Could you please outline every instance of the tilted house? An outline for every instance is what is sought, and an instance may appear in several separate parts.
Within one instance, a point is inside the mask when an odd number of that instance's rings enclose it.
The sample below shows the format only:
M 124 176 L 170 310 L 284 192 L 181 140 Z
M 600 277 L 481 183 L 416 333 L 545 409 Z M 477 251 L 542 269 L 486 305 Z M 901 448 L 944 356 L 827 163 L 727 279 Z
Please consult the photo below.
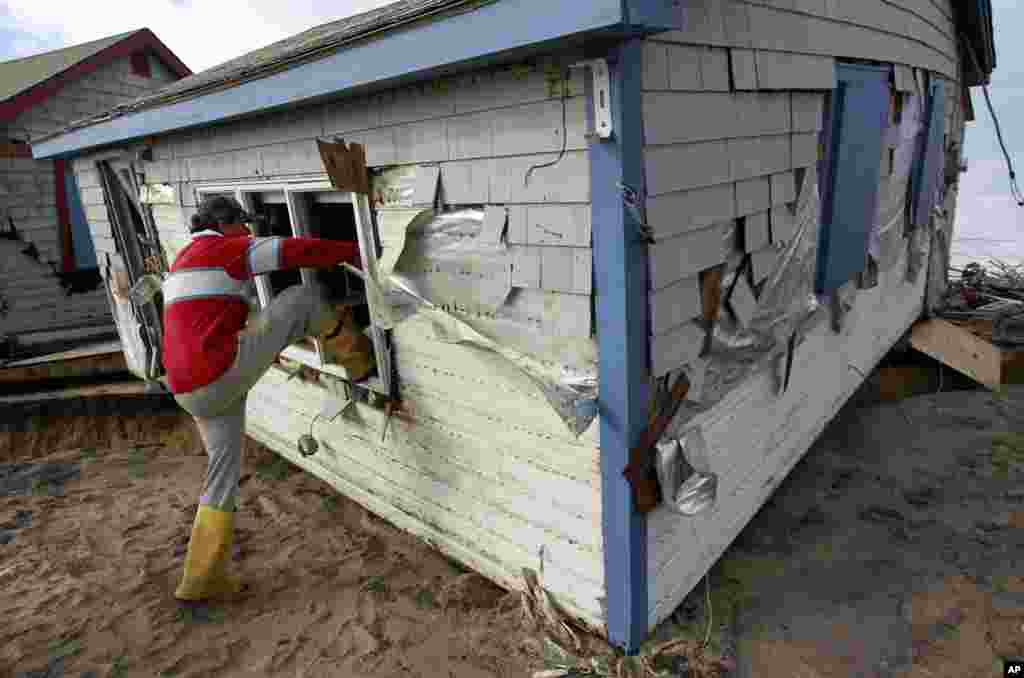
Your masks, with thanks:
M 64 160 L 33 160 L 31 144 L 36 139 L 58 132 L 77 120 L 95 116 L 192 73 L 148 28 L 74 46 L 0 63 L 0 341 L 6 342 L 6 351 L 0 351 L 0 359 L 46 350 L 46 346 L 115 333 L 108 297 L 100 285 L 96 257 L 74 175 Z
M 187 240 L 188 219 L 204 193 L 231 192 L 268 219 L 261 235 L 300 233 L 358 240 L 368 277 L 341 270 L 321 278 L 365 304 L 362 321 L 375 342 L 377 371 L 357 383 L 309 342 L 291 347 L 249 397 L 248 433 L 349 496 L 505 586 L 523 589 L 532 573 L 567 613 L 631 650 L 684 599 L 877 363 L 924 310 L 930 270 L 945 271 L 965 120 L 970 116 L 968 87 L 984 82 L 995 65 L 988 3 L 941 0 L 768 1 L 742 0 L 594 0 L 590 2 L 412 0 L 320 27 L 189 78 L 104 117 L 75 126 L 34 145 L 37 158 L 72 158 L 98 252 L 109 264 L 120 322 L 144 328 L 160 303 L 125 291 L 142 274 L 140 233 L 158 237 L 169 259 Z M 647 427 L 682 374 L 687 396 L 654 450 L 637 449 L 635 474 L 623 474 Z M 260 304 L 300 276 L 258 281 Z M 653 511 L 645 502 L 656 476 L 662 500 Z M 140 345 L 139 365 L 159 362 Z M 371 184 L 359 171 L 361 145 Z

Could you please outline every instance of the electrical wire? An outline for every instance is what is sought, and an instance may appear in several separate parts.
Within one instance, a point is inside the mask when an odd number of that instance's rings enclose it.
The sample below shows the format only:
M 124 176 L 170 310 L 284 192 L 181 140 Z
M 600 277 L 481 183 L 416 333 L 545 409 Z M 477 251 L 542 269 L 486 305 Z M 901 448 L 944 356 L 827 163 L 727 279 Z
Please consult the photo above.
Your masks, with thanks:
M 556 165 L 564 158 L 567 150 L 567 95 L 568 91 L 570 74 L 565 72 L 561 84 L 562 132 L 561 131 L 562 141 L 561 148 L 558 157 L 552 161 L 545 163 L 533 165 L 527 170 L 524 176 L 524 187 L 528 185 L 531 174 L 536 170 Z
M 1019 207 L 1024 207 L 1024 197 L 1018 184 L 1010 155 L 1003 137 L 1000 124 L 989 95 L 987 84 L 983 82 L 982 88 L 986 104 L 994 125 L 998 141 L 1007 164 L 1009 174 L 1011 194 Z M 961 41 L 965 46 L 974 67 L 979 74 L 982 70 L 973 47 L 963 34 L 960 35 Z

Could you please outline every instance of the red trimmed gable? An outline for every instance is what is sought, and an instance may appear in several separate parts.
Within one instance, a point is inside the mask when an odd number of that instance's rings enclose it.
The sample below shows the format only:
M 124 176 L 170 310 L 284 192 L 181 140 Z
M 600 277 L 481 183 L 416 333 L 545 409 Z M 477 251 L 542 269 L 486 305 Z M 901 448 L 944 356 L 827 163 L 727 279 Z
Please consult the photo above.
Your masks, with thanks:
M 148 28 L 144 28 L 90 57 L 79 62 L 57 75 L 24 91 L 13 97 L 0 103 L 0 122 L 9 122 L 21 113 L 47 100 L 58 92 L 66 85 L 122 58 L 130 59 L 135 70 L 136 53 L 144 56 L 148 53 L 159 59 L 170 72 L 181 78 L 192 75 L 192 71 Z M 148 61 L 144 67 L 149 70 Z

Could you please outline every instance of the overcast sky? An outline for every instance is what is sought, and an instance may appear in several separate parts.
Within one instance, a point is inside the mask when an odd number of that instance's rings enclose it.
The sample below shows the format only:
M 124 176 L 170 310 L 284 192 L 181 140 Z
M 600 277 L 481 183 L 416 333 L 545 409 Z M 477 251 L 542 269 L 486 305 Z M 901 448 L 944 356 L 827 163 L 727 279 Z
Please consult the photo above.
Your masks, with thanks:
M 0 61 L 108 36 L 145 26 L 150 28 L 195 72 L 321 23 L 386 4 L 390 0 L 289 0 L 285 2 L 266 0 L 146 0 L 89 2 L 69 0 L 0 0 Z M 1007 171 L 980 88 L 974 88 L 975 122 L 967 127 L 965 150 L 970 170 L 962 179 L 957 222 L 958 242 L 954 250 L 980 255 L 1024 256 L 1024 241 L 1020 228 L 1024 223 L 1024 209 L 1018 208 L 1009 196 Z M 1024 43 L 1015 32 L 1024 27 L 1024 6 L 1018 6 L 1015 0 L 992 0 L 998 65 L 989 88 L 1012 157 L 1024 183 L 1024 128 L 1014 124 L 1024 118 Z

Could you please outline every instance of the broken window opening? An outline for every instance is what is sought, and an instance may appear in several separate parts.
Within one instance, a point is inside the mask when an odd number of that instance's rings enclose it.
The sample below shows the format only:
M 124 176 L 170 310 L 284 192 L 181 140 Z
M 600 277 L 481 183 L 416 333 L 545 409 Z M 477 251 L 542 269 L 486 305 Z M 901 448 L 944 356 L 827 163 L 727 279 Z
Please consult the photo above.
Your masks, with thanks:
M 331 189 L 330 184 L 317 182 L 309 184 L 259 184 L 240 186 L 228 191 L 223 188 L 201 188 L 197 190 L 198 198 L 213 195 L 234 195 L 247 211 L 263 218 L 254 227 L 254 237 L 309 237 L 340 240 L 359 243 L 359 226 L 350 194 Z M 340 267 L 329 269 L 306 269 L 274 272 L 255 277 L 260 309 L 264 308 L 283 290 L 298 284 L 322 284 L 331 303 L 352 307 L 355 326 L 352 330 L 371 338 L 374 329 L 363 280 Z M 325 351 L 319 339 L 306 338 L 282 351 L 283 357 L 332 376 L 340 377 L 355 385 L 383 394 L 387 393 L 386 380 L 381 379 L 377 367 L 378 361 L 373 351 L 369 351 L 369 372 L 363 376 L 366 366 L 364 362 L 358 377 L 354 379 L 340 362 L 334 362 L 335 355 Z

